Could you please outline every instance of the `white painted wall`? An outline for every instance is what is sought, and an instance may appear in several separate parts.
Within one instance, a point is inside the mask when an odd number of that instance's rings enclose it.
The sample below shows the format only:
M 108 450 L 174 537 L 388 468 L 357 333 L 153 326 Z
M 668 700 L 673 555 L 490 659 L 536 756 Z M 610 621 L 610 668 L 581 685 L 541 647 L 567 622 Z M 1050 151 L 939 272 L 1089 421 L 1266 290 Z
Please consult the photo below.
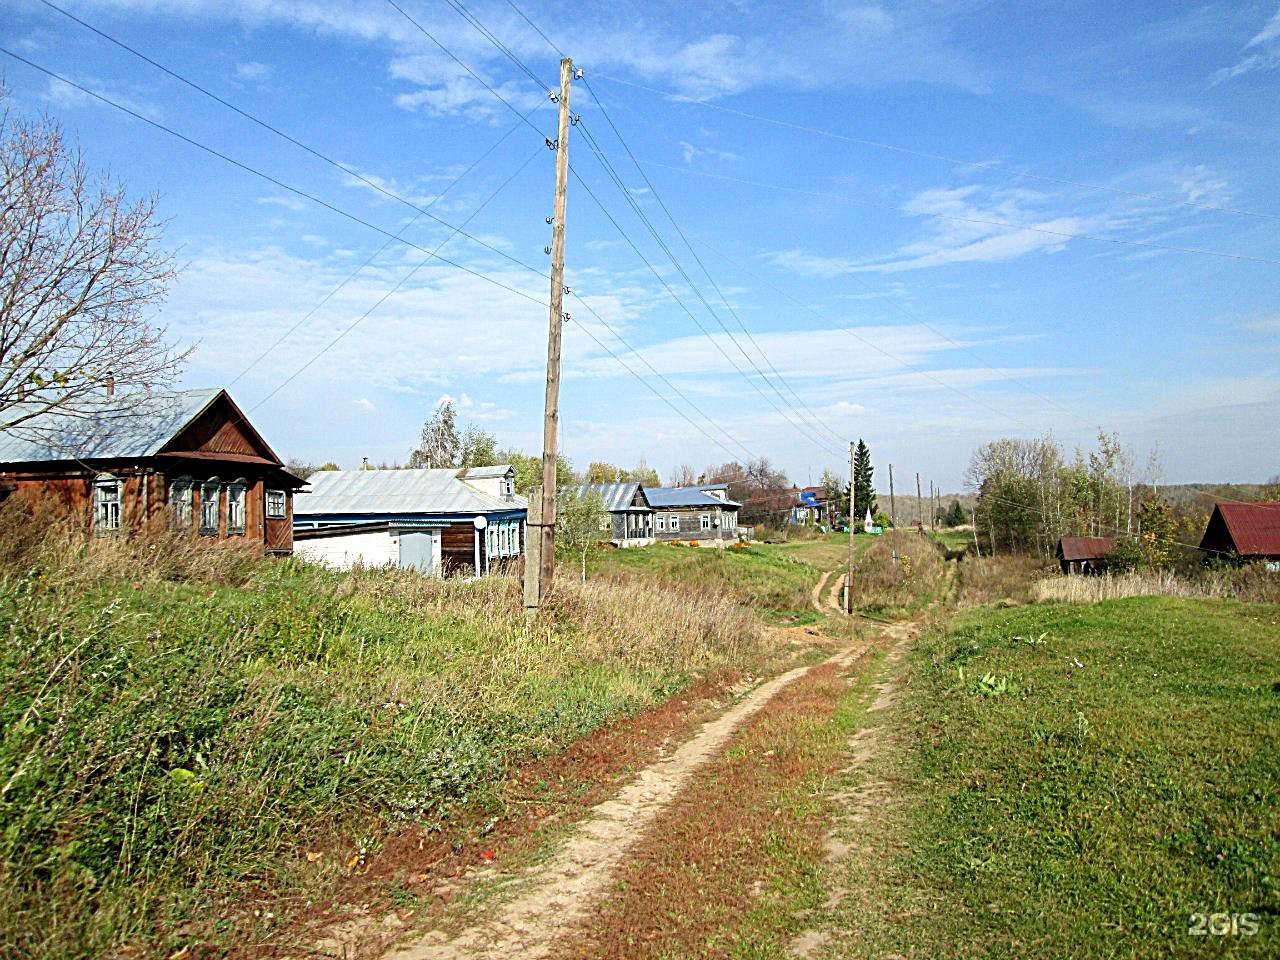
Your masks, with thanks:
M 340 570 L 346 570 L 358 563 L 370 567 L 399 564 L 398 540 L 387 530 L 373 532 L 294 541 L 294 553 L 301 558 Z

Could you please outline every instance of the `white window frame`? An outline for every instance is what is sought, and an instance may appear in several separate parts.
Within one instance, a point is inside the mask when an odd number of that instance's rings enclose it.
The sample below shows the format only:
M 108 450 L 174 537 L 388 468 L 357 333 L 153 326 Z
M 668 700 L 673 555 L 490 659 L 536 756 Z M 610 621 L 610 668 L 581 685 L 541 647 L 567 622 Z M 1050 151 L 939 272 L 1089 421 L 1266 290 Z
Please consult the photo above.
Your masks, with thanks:
M 287 519 L 287 493 L 282 489 L 266 489 L 265 494 L 265 518 L 270 519 Z
M 671 532 L 680 532 L 680 518 L 678 514 L 668 514 L 668 530 Z
M 221 504 L 221 496 L 222 484 L 216 477 L 201 482 L 200 487 L 201 498 L 200 503 L 201 509 L 199 521 L 199 532 L 201 536 L 218 536 L 220 532 Z M 206 522 L 211 516 L 212 524 Z
M 112 535 L 121 531 L 123 486 L 119 479 L 108 475 L 101 475 L 95 479 L 93 490 L 94 518 L 94 531 L 96 535 Z
M 666 519 L 665 515 L 658 514 L 657 517 L 657 521 L 656 528 L 658 532 L 665 532 L 666 528 Z
M 712 519 L 711 514 L 702 514 L 700 517 L 700 529 L 704 531 L 711 530 L 712 528 Z
M 169 483 L 168 491 L 171 522 L 174 528 L 180 530 L 190 530 L 193 523 L 193 494 L 195 484 L 189 476 L 177 477 Z
M 247 493 L 249 485 L 247 479 L 239 478 L 226 486 L 226 531 L 228 536 L 245 536 L 247 525 Z

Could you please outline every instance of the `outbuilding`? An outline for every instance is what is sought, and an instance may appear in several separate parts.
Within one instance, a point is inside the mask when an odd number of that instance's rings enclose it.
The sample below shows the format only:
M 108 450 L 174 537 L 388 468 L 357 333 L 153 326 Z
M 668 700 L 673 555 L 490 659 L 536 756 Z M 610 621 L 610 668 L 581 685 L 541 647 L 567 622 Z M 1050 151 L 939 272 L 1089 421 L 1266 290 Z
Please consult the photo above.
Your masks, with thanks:
M 1063 575 L 1077 574 L 1096 575 L 1105 572 L 1109 556 L 1115 545 L 1114 538 L 1104 537 L 1064 537 L 1059 540 L 1056 553 Z
M 1280 570 L 1280 502 L 1219 502 L 1215 505 L 1199 548 L 1209 556 L 1241 562 L 1265 561 L 1269 568 Z
M 483 575 L 503 570 L 523 556 L 527 501 L 514 493 L 514 469 L 508 465 L 455 469 L 395 469 L 317 472 L 310 477 L 310 491 L 299 495 L 293 522 L 297 555 L 345 570 L 355 565 L 412 568 L 433 575 Z

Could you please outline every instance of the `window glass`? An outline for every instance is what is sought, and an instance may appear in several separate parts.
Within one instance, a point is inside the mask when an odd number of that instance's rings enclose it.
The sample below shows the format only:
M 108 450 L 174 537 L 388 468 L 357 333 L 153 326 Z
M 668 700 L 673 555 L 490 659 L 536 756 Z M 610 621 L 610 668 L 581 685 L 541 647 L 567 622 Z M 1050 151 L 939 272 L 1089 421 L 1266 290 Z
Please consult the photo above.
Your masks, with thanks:
M 119 531 L 121 524 L 121 485 L 119 480 L 103 476 L 96 481 L 94 487 L 94 528 L 96 533 L 105 534 Z
M 285 519 L 287 512 L 285 491 L 281 490 L 266 490 L 266 517 L 269 519 Z
M 214 478 L 201 484 L 200 497 L 200 535 L 215 536 L 219 533 L 220 500 L 221 482 Z
M 169 504 L 171 521 L 175 529 L 184 530 L 190 529 L 193 517 L 192 513 L 193 503 L 193 485 L 190 477 L 184 477 L 173 480 L 169 487 Z
M 227 535 L 240 535 L 244 533 L 246 524 L 245 498 L 247 483 L 240 479 L 226 487 L 227 495 L 226 509 L 227 515 Z

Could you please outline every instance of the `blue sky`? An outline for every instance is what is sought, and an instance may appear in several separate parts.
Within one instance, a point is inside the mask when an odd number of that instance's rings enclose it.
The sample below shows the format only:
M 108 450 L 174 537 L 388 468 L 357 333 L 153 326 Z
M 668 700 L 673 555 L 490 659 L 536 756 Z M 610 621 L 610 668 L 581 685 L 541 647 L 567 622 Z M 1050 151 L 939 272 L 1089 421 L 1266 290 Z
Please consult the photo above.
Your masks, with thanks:
M 308 153 L 36 0 L 9 0 L 0 27 L 3 48 L 298 191 L 256 176 L 8 56 L 0 58 L 14 111 L 57 116 L 94 166 L 159 199 L 181 272 L 159 314 L 178 339 L 197 344 L 185 385 L 226 385 L 281 455 L 343 463 L 405 459 L 442 396 L 509 447 L 540 449 L 554 156 L 542 139 L 553 134 L 559 47 L 586 75 L 573 86 L 568 231 L 562 439 L 576 466 L 598 459 L 670 469 L 766 455 L 801 484 L 847 467 L 847 439 L 865 437 L 879 466 L 958 490 L 972 449 L 995 437 L 1054 435 L 1068 450 L 1114 430 L 1142 464 L 1156 450 L 1161 481 L 1258 481 L 1280 473 L 1280 95 L 1280 8 L 1275 1 L 1219 3 L 649 3 L 626 6 L 517 0 L 266 0 L 66 0 L 63 9 L 338 164 Z

